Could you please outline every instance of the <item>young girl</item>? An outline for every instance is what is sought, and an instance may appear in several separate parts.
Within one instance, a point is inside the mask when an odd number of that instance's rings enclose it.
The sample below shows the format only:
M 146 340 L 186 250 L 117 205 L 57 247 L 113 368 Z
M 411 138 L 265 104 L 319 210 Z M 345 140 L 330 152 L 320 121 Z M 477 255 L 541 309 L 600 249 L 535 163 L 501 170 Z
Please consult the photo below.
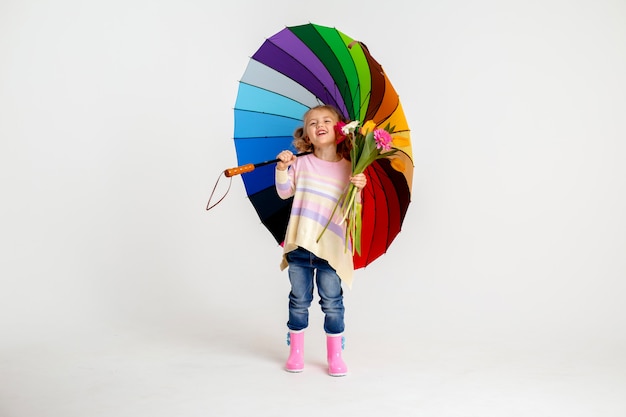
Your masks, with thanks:
M 343 118 L 338 110 L 331 106 L 324 105 L 308 109 L 303 118 L 304 126 L 294 132 L 294 145 L 299 152 L 311 151 L 313 153 L 298 158 L 288 150 L 283 151 L 276 157 L 280 160 L 276 167 L 276 189 L 279 196 L 284 199 L 294 196 L 293 204 L 285 238 L 283 259 L 280 270 L 287 268 L 291 287 L 289 299 L 288 337 L 290 352 L 285 369 L 290 372 L 301 372 L 304 367 L 303 351 L 304 331 L 308 325 L 308 310 L 313 299 L 314 280 L 319 294 L 321 308 L 324 314 L 324 330 L 327 336 L 327 349 L 328 371 L 331 376 L 343 376 L 347 374 L 347 368 L 341 355 L 344 327 L 344 312 L 342 282 L 351 283 L 354 268 L 351 249 L 345 250 L 345 223 L 341 224 L 341 212 L 337 210 L 326 230 L 318 241 L 338 200 L 350 182 L 360 190 L 367 184 L 364 173 L 351 177 L 351 163 L 343 157 L 349 154 L 347 140 L 338 145 L 334 126 Z

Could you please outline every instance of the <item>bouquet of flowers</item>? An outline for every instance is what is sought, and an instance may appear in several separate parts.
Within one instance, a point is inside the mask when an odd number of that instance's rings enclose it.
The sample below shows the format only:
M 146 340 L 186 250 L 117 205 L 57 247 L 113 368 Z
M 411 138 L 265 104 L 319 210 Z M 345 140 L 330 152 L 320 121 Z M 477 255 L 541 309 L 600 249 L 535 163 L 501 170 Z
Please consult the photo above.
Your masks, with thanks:
M 397 146 L 404 146 L 407 139 L 398 137 L 393 139 L 394 128 L 388 124 L 383 128 L 377 127 L 375 123 L 370 120 L 361 126 L 359 121 L 353 121 L 349 123 L 339 122 L 334 126 L 338 144 L 347 139 L 351 142 L 350 155 L 352 170 L 352 176 L 363 173 L 368 166 L 378 159 L 389 157 L 398 151 Z M 318 237 L 318 241 L 326 230 L 339 207 L 343 211 L 341 223 L 346 222 L 345 250 L 347 251 L 349 242 L 352 241 L 352 252 L 361 254 L 361 238 L 362 220 L 361 205 L 357 198 L 358 190 L 351 182 L 336 204 L 326 225 Z M 401 161 L 393 158 L 392 165 L 396 170 L 402 171 Z

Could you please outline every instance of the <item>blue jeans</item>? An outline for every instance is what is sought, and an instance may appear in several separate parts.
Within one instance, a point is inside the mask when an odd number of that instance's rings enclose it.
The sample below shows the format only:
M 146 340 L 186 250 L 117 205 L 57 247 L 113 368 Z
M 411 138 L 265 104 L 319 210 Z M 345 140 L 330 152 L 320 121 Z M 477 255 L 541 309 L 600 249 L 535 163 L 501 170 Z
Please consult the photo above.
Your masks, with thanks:
M 286 258 L 288 262 L 288 273 L 291 284 L 291 291 L 289 295 L 289 318 L 287 326 L 290 330 L 297 331 L 308 328 L 309 314 L 308 310 L 313 299 L 314 277 L 320 299 L 321 309 L 325 315 L 324 324 L 324 331 L 328 334 L 341 334 L 345 329 L 344 318 L 343 292 L 340 279 L 335 270 L 329 265 L 327 261 L 302 248 L 298 248 L 286 254 Z

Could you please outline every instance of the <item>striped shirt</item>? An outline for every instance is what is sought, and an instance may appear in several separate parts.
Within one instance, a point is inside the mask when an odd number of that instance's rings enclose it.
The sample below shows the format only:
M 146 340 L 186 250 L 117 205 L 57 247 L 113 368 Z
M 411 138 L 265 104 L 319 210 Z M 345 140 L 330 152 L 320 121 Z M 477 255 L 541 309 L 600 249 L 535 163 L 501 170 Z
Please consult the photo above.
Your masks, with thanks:
M 335 212 L 331 222 L 319 241 L 317 240 L 327 223 L 339 199 L 348 186 L 351 173 L 351 163 L 344 159 L 337 162 L 330 162 L 317 158 L 313 153 L 298 158 L 288 170 L 281 171 L 276 170 L 275 182 L 278 195 L 284 199 L 294 197 L 293 204 L 285 238 L 283 257 L 280 267 L 283 271 L 288 265 L 284 255 L 298 247 L 306 249 L 320 258 L 325 259 L 347 285 L 351 286 L 354 268 L 351 248 L 345 246 L 345 223 L 339 224 L 342 214 L 340 208 Z

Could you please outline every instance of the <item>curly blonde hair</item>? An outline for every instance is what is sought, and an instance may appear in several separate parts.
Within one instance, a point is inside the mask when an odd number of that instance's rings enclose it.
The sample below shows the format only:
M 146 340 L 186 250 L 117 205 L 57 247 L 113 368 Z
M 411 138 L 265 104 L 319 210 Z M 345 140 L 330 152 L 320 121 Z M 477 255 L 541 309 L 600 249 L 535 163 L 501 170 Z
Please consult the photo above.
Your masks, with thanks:
M 349 121 L 343 115 L 335 106 L 324 104 L 325 105 L 320 105 L 310 108 L 303 116 L 303 126 L 298 127 L 293 134 L 293 145 L 298 152 L 312 152 L 314 148 L 307 135 L 304 127 L 306 125 L 311 112 L 315 110 L 328 110 L 336 116 L 337 120 L 346 123 Z M 337 145 L 337 154 L 349 160 L 350 144 L 348 140 L 345 140 Z

